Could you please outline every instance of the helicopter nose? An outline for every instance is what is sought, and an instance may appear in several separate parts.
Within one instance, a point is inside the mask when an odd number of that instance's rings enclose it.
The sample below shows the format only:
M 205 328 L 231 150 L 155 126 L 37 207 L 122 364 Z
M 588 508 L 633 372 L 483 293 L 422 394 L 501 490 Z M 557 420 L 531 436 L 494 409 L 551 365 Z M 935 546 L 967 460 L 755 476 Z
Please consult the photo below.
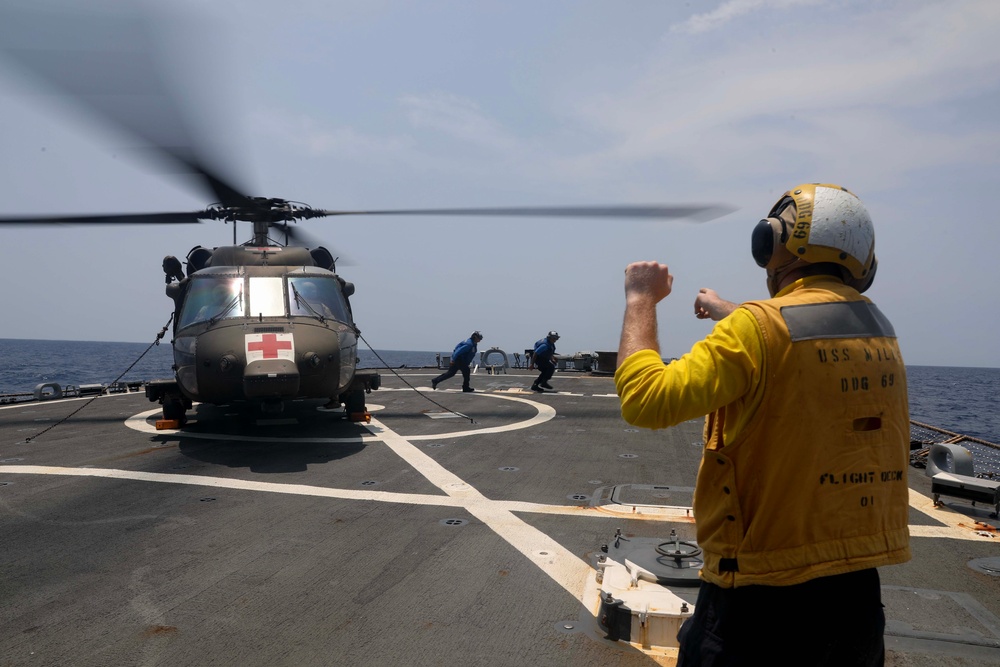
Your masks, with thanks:
M 243 379 L 244 394 L 247 398 L 260 399 L 287 397 L 293 397 L 299 394 L 300 376 L 294 361 L 286 359 L 265 359 L 252 362 L 245 369 Z

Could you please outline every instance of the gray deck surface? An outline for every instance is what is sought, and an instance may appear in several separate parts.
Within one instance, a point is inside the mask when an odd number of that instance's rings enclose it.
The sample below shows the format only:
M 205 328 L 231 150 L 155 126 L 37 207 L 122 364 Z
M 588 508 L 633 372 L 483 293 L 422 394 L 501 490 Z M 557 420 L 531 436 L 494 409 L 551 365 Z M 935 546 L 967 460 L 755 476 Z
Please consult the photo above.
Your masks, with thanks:
M 666 537 L 672 528 L 693 539 L 692 522 L 656 517 L 637 519 L 592 507 L 616 485 L 625 503 L 675 504 L 693 488 L 700 454 L 701 421 L 658 432 L 634 429 L 621 420 L 611 378 L 559 372 L 552 382 L 561 393 L 540 395 L 526 391 L 533 377 L 521 371 L 473 376 L 474 394 L 461 394 L 459 377 L 430 392 L 431 369 L 383 373 L 384 389 L 371 394 L 372 425 L 350 424 L 306 401 L 267 421 L 228 407 L 199 406 L 182 432 L 155 431 L 156 407 L 139 394 L 101 397 L 72 419 L 30 442 L 23 442 L 81 405 L 75 400 L 0 407 L 0 665 L 669 665 L 670 660 L 600 638 L 578 574 L 592 575 L 589 558 L 621 528 L 625 536 Z M 910 469 L 913 561 L 881 571 L 888 620 L 888 665 L 1000 665 L 1000 578 L 969 566 L 970 561 L 1000 557 L 1000 539 L 974 530 L 999 523 L 961 500 L 933 509 L 924 472 Z M 657 499 L 647 498 L 635 484 L 671 487 Z M 437 417 L 457 411 L 476 420 Z

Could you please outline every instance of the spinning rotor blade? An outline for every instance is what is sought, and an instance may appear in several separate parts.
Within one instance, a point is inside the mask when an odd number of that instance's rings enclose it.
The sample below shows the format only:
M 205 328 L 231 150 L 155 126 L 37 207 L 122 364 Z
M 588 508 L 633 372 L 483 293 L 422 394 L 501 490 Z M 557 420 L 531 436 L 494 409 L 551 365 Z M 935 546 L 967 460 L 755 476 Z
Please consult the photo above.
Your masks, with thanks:
M 738 209 L 725 205 L 714 204 L 710 205 L 664 206 L 655 205 L 641 206 L 616 205 L 602 206 L 538 207 L 503 207 L 395 210 L 345 211 L 322 210 L 316 212 L 320 215 L 332 216 L 343 215 L 403 215 L 448 216 L 547 217 L 584 217 L 672 219 L 687 218 L 699 222 L 706 222 L 731 213 Z
M 0 217 L 0 225 L 23 225 L 86 224 L 92 225 L 109 224 L 152 224 L 167 223 L 182 224 L 202 222 L 205 212 L 201 211 L 196 212 L 118 214 L 73 216 L 27 216 L 15 218 L 9 217 Z
M 172 172 L 195 175 L 217 200 L 228 206 L 245 206 L 249 200 L 233 182 L 198 156 L 192 134 L 149 46 L 157 42 L 150 28 L 151 21 L 117 3 L 113 12 L 106 6 L 87 11 L 68 5 L 45 9 L 18 7 L 0 8 L 0 50 L 10 61 L 100 119 L 140 139 L 154 156 L 164 159 Z
M 289 244 L 314 249 L 324 246 L 336 259 L 337 266 L 352 266 L 356 264 L 353 260 L 337 252 L 326 243 L 320 240 L 297 225 L 286 223 L 273 223 L 269 226 L 273 230 L 284 235 Z

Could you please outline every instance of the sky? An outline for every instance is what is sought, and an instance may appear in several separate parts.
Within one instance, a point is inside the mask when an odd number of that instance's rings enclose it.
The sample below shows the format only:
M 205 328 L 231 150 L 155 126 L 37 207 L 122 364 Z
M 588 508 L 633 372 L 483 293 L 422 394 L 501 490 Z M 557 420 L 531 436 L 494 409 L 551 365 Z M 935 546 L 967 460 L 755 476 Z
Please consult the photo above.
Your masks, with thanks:
M 1000 225 L 995 193 L 1000 186 L 1000 4 L 992 0 L 726 0 L 719 2 L 536 0 L 283 0 L 174 0 L 158 41 L 179 48 L 163 69 L 201 129 L 206 151 L 252 195 L 280 197 L 328 209 L 366 209 L 629 204 L 725 204 L 736 211 L 712 221 L 532 218 L 336 217 L 301 223 L 341 260 L 339 273 L 357 286 L 351 303 L 364 339 L 374 349 L 448 351 L 475 329 L 484 332 L 481 346 L 521 352 L 552 329 L 560 333 L 558 353 L 617 350 L 624 305 L 623 270 L 633 260 L 667 263 L 674 275 L 673 292 L 658 307 L 661 353 L 678 357 L 709 332 L 712 323 L 694 318 L 693 299 L 704 286 L 735 302 L 767 296 L 764 273 L 750 257 L 750 231 L 785 191 L 804 181 L 841 184 L 860 196 L 874 218 L 879 273 L 869 295 L 893 323 L 908 365 L 1000 367 L 997 343 Z M 0 338 L 151 342 L 172 313 L 160 264 L 166 254 L 183 259 L 192 247 L 231 245 L 234 230 L 221 222 L 188 225 L 3 227 L 0 269 Z M 146 158 L 134 137 L 89 118 L 0 59 L 0 216 L 201 210 L 212 198 Z M 11 1 L 15 5 L 58 6 L 53 0 Z

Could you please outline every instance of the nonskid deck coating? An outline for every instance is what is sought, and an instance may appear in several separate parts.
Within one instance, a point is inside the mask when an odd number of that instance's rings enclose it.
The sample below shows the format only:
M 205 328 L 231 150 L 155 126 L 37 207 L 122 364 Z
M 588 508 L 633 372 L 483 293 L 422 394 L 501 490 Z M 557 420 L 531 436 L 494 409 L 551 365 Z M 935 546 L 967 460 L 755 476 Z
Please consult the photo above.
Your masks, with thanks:
M 201 407 L 194 422 L 178 433 L 152 429 L 151 404 L 138 394 L 100 398 L 69 422 L 24 445 L 28 438 L 77 407 L 70 401 L 0 408 L 0 503 L 6 532 L 0 621 L 0 664 L 444 664 L 448 665 L 581 664 L 641 665 L 670 662 L 600 638 L 585 587 L 592 574 L 591 556 L 621 528 L 626 536 L 665 537 L 672 528 L 693 539 L 693 524 L 665 508 L 607 504 L 606 490 L 616 487 L 626 499 L 641 485 L 691 488 L 700 455 L 701 422 L 655 432 L 632 428 L 621 420 L 611 378 L 559 373 L 552 383 L 562 392 L 543 396 L 527 391 L 533 376 L 517 372 L 473 376 L 474 394 L 428 386 L 433 370 L 383 375 L 386 389 L 371 393 L 372 425 L 349 424 L 304 402 L 277 418 L 257 420 L 230 408 Z M 956 654 L 967 664 L 994 664 L 1000 643 L 998 579 L 968 567 L 968 561 L 997 555 L 999 545 L 974 523 L 997 524 L 961 502 L 943 510 L 930 507 L 928 483 L 911 468 L 912 563 L 883 570 L 891 664 L 946 664 Z

